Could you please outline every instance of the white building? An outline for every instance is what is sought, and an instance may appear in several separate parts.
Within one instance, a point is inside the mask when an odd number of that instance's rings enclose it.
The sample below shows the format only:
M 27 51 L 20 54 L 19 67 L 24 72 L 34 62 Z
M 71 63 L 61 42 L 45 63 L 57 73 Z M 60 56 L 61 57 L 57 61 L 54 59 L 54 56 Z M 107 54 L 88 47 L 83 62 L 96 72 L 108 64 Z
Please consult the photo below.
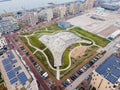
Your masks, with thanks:
M 2 37 L 0 32 L 0 50 L 4 48 L 4 46 L 7 46 L 7 43 L 5 37 Z
M 38 16 L 37 12 L 26 12 L 24 13 L 19 15 L 17 19 L 19 24 L 23 24 L 31 26 L 37 25 L 36 24 L 38 21 Z
M 86 3 L 86 9 L 92 9 L 94 5 L 94 1 L 96 0 L 86 0 L 85 5 Z
M 44 9 L 40 12 L 38 14 L 39 20 L 42 21 L 47 21 L 48 22 L 52 20 L 53 18 L 53 12 L 52 8 L 48 8 Z
M 51 8 L 47 8 L 49 9 L 46 9 L 46 17 L 48 22 L 52 20 L 53 16 L 53 12 Z
M 117 37 L 119 34 L 120 36 L 120 30 L 118 30 L 116 31 L 109 36 L 108 38 L 112 38 L 113 39 Z
M 67 9 L 65 5 L 61 5 L 60 7 L 59 5 L 60 17 L 60 18 L 64 18 L 66 14 L 66 11 Z

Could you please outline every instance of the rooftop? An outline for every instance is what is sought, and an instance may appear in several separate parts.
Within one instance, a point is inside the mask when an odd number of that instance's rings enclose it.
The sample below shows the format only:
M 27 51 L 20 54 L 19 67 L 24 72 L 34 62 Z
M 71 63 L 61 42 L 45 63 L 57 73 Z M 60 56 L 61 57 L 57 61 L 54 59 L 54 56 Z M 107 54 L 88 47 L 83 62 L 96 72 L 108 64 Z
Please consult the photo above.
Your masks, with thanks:
M 114 55 L 111 55 L 107 60 L 96 69 L 97 74 L 98 73 L 105 78 L 110 82 L 113 84 L 115 84 L 119 78 L 120 76 L 120 58 Z
M 8 51 L 1 56 L 0 59 L 1 60 L 0 63 L 1 69 L 0 67 L 1 71 L 1 72 L 3 76 L 5 82 L 8 89 L 9 90 L 15 90 L 15 88 L 18 88 L 19 90 L 24 87 L 25 89 L 29 84 L 30 82 L 28 81 L 31 81 L 31 77 L 26 69 L 19 58 L 18 57 L 16 53 L 12 50 L 10 50 Z

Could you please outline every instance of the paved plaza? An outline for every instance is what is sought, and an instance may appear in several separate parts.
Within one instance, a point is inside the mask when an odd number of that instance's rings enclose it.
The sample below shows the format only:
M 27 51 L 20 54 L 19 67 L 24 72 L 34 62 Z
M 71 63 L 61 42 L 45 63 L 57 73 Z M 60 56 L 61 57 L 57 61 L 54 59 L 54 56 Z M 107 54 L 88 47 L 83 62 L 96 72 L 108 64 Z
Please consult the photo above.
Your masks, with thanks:
M 39 38 L 39 40 L 41 40 L 47 47 L 48 48 L 49 48 L 52 53 L 54 57 L 54 66 L 61 66 L 62 65 L 62 61 L 61 63 L 63 53 L 68 46 L 74 43 L 76 43 L 82 41 L 82 39 L 74 34 L 69 32 L 62 32 L 52 35 L 44 35 Z
M 91 10 L 90 12 L 83 15 L 78 16 L 70 19 L 66 21 L 69 22 L 72 24 L 72 25 L 83 28 L 84 29 L 93 33 L 98 34 L 104 37 L 108 37 L 109 36 L 116 31 L 116 28 L 119 29 L 120 27 L 117 27 L 118 26 L 114 24 L 119 21 L 120 21 L 120 16 L 119 14 L 114 12 L 113 11 L 112 15 L 110 11 L 108 11 L 102 10 L 104 11 L 94 8 L 96 9 Z M 108 29 L 111 28 L 112 25 L 113 28 L 112 29 Z M 94 18 L 91 18 L 92 17 Z
M 62 32 L 52 35 L 44 35 L 39 38 L 50 50 L 52 52 L 54 59 L 54 66 L 61 66 L 62 64 L 61 60 L 62 58 L 63 53 L 68 46 L 74 43 L 79 42 L 82 40 L 77 36 L 72 33 L 68 32 Z

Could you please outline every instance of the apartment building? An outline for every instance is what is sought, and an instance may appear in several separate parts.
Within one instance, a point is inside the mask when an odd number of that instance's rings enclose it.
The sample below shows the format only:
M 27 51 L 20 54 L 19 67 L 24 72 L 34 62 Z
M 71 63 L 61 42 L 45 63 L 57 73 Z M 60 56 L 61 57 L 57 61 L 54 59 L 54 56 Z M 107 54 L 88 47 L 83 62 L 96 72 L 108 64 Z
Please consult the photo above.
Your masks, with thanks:
M 104 62 L 94 71 L 93 72 L 91 83 L 93 87 L 94 86 L 96 89 L 97 90 L 120 90 L 120 77 L 119 79 L 120 75 L 120 57 L 119 57 L 115 55 L 112 55 Z
M 1 18 L 0 21 L 0 33 L 6 33 L 11 32 L 18 29 L 19 28 L 17 23 L 13 17 L 3 17 L 5 18 Z
M 36 25 L 36 24 L 38 21 L 38 16 L 37 12 L 25 12 L 25 13 L 18 15 L 17 20 L 19 24 L 24 24 L 25 25 L 32 26 Z
M 53 18 L 53 12 L 52 8 L 45 8 L 39 12 L 38 15 L 39 21 L 47 21 L 48 22 L 52 20 Z

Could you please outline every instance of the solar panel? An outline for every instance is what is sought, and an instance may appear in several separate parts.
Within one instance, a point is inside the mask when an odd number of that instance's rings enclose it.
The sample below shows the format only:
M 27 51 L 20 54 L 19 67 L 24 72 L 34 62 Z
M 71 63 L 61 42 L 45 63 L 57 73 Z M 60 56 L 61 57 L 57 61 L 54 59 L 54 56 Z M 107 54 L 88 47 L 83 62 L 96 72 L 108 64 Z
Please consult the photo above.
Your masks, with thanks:
M 120 58 L 119 58 L 114 55 L 111 56 L 102 64 L 96 69 L 96 73 L 97 72 L 101 75 L 103 75 L 106 79 L 114 84 L 120 76 Z
M 14 71 L 19 72 L 17 71 L 21 70 L 21 67 L 19 66 L 15 68 Z
M 12 60 L 11 64 L 13 64 L 17 62 L 17 60 Z
M 12 68 L 11 64 L 8 64 L 5 66 L 4 67 L 6 71 L 7 72 L 11 70 Z
M 10 80 L 10 83 L 13 84 L 19 80 L 16 78 L 14 78 Z
M 117 77 L 119 77 L 120 75 L 120 70 L 116 69 L 115 68 L 112 72 L 112 74 L 116 76 Z
M 16 77 L 15 72 L 12 70 L 7 73 L 9 79 L 11 79 L 15 77 Z
M 110 74 L 105 78 L 108 80 L 112 83 L 115 83 L 117 80 L 118 79 L 114 77 Z
M 28 80 L 24 72 L 23 72 L 19 74 L 18 77 L 22 85 L 25 85 L 27 80 Z
M 120 62 L 117 66 L 117 67 L 120 71 Z
M 9 59 L 11 59 L 15 58 L 15 57 L 12 52 L 13 51 L 9 51 L 5 53 L 7 54 Z
M 2 61 L 3 65 L 5 65 L 9 64 L 9 59 L 7 58 L 3 60 Z

